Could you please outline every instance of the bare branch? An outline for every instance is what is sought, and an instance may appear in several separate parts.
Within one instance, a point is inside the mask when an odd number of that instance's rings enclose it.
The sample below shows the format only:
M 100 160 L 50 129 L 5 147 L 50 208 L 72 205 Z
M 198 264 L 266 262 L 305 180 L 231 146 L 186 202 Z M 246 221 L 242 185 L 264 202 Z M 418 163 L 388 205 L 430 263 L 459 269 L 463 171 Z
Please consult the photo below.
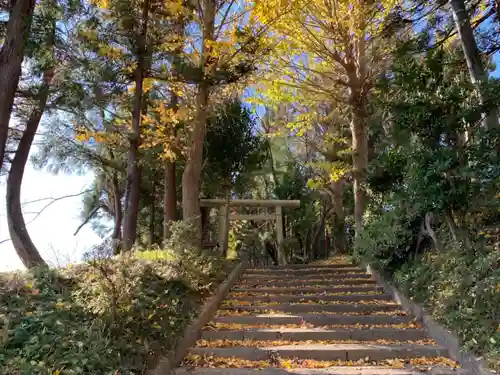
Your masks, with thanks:
M 11 241 L 11 238 L 6 238 L 8 239 L 0 240 L 0 245 L 1 245 L 10 241 Z
M 103 209 L 105 208 L 104 205 L 101 204 L 93 209 L 90 213 L 81 224 L 80 224 L 76 230 L 73 235 L 76 236 L 81 229 L 96 215 L 99 210 L 99 209 Z
M 92 191 L 92 189 L 88 189 L 81 192 L 67 195 L 55 198 L 44 198 L 30 202 L 31 203 L 38 201 L 49 200 L 51 201 L 45 205 L 42 209 L 37 212 L 34 218 L 29 221 L 26 225 L 30 224 L 35 220 L 48 208 L 53 204 L 64 199 L 68 198 L 77 197 Z

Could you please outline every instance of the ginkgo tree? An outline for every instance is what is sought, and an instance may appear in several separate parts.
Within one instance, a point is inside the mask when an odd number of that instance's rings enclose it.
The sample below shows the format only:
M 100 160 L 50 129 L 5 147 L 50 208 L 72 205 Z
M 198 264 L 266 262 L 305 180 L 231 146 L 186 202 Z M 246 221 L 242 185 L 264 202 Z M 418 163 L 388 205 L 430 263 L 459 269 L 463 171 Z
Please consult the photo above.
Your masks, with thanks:
M 368 99 L 373 86 L 379 74 L 385 69 L 390 58 L 390 50 L 394 39 L 400 36 L 401 32 L 388 35 L 385 28 L 386 22 L 396 10 L 400 0 L 371 1 L 312 0 L 285 2 L 291 6 L 290 11 L 272 23 L 272 33 L 268 36 L 276 42 L 274 52 L 266 64 L 267 80 L 258 85 L 264 97 L 274 103 L 305 98 L 310 102 L 328 102 L 337 107 L 347 107 L 351 132 L 353 188 L 355 199 L 355 220 L 357 233 L 362 229 L 363 215 L 368 199 L 365 177 L 368 164 Z M 257 6 L 257 13 L 264 22 L 279 15 L 283 1 L 260 1 Z M 311 106 L 311 109 L 295 117 L 293 129 L 307 127 L 317 114 Z

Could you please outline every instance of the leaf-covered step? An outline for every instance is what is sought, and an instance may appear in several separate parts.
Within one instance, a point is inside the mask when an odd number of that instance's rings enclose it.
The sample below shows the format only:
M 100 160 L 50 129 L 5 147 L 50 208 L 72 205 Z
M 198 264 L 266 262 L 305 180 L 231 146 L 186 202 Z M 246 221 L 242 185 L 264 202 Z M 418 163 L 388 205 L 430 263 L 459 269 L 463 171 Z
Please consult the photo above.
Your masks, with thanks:
M 265 286 L 271 284 L 275 287 L 284 287 L 301 286 L 306 287 L 310 285 L 316 285 L 320 286 L 324 285 L 328 285 L 333 287 L 337 285 L 366 285 L 371 285 L 376 284 L 376 281 L 372 279 L 313 279 L 309 280 L 305 279 L 290 279 L 292 280 L 276 281 L 269 282 L 263 281 L 255 280 L 249 280 L 242 282 L 238 283 L 237 287 L 248 286 L 252 287 Z
M 262 347 L 255 348 L 251 347 L 209 348 L 200 348 L 196 347 L 189 350 L 189 354 L 200 355 L 211 355 L 221 357 L 234 357 L 253 361 L 268 360 L 274 357 L 303 359 L 324 360 L 334 360 L 353 361 L 365 358 L 373 360 L 383 360 L 391 358 L 432 357 L 439 357 L 447 354 L 446 349 L 437 346 L 427 345 L 395 344 L 387 345 L 355 344 L 335 344 L 331 345 L 317 344 L 308 344 L 306 345 L 290 345 Z
M 334 279 L 341 278 L 339 279 L 356 278 L 365 278 L 370 279 L 372 275 L 360 272 L 356 273 L 343 273 L 335 272 L 333 273 L 309 273 L 306 275 L 284 274 L 276 276 L 265 274 L 245 274 L 240 278 L 243 280 L 261 280 L 270 281 L 277 280 L 300 279 L 314 279 L 318 278 L 327 279 Z
M 407 315 L 351 315 L 329 314 L 322 315 L 318 314 L 298 314 L 294 315 L 278 314 L 261 314 L 252 316 L 220 316 L 215 318 L 213 322 L 218 323 L 255 324 L 287 325 L 285 324 L 310 324 L 314 326 L 337 325 L 350 325 L 361 324 L 365 325 L 384 324 L 403 324 L 410 323 L 413 319 Z
M 359 304 L 364 305 L 391 305 L 398 306 L 398 304 L 392 300 L 381 300 L 373 299 L 353 301 L 339 300 L 326 300 L 320 299 L 316 301 L 312 301 L 302 298 L 301 300 L 285 303 L 287 302 L 280 302 L 272 301 L 268 302 L 256 301 L 247 301 L 229 298 L 223 301 L 221 307 L 229 307 L 250 306 L 256 306 L 261 305 L 265 306 L 288 305 L 302 305 L 306 304 L 333 305 L 355 305 Z
M 251 325 L 249 324 L 227 323 L 218 323 L 210 322 L 202 329 L 205 331 L 224 330 L 228 331 L 235 330 L 276 330 L 292 328 L 295 329 L 299 328 L 304 329 L 329 329 L 368 330 L 379 328 L 402 329 L 406 330 L 413 329 L 423 329 L 421 324 L 416 320 L 409 321 L 411 322 L 395 324 L 365 324 L 343 325 L 336 324 L 320 326 L 315 326 L 307 323 L 295 324 L 274 325 L 268 324 L 255 324 Z
M 338 287 L 324 286 L 318 285 L 320 286 L 296 287 L 261 287 L 257 288 L 251 287 L 234 287 L 231 292 L 242 293 L 260 293 L 264 294 L 268 293 L 277 294 L 287 294 L 298 295 L 308 293 L 313 293 L 317 294 L 326 293 L 360 292 L 365 292 L 384 291 L 381 287 L 375 285 L 365 286 L 348 286 Z
M 314 304 L 303 303 L 299 304 L 279 304 L 246 306 L 242 305 L 223 307 L 219 310 L 228 310 L 249 311 L 271 309 L 282 312 L 298 313 L 319 312 L 341 312 L 345 313 L 350 312 L 366 312 L 389 311 L 399 310 L 401 307 L 395 304 L 355 304 L 357 303 L 349 304 Z
M 316 345 L 367 345 L 399 345 L 403 344 L 416 345 L 424 345 L 437 346 L 436 342 L 430 339 L 426 339 L 402 342 L 397 340 L 387 339 L 379 339 L 370 341 L 346 340 L 288 340 L 284 339 L 266 340 L 235 340 L 225 339 L 209 340 L 201 339 L 196 342 L 196 347 L 201 348 L 222 348 L 245 347 L 251 347 L 255 348 L 270 347 L 295 346 Z
M 262 268 L 251 268 L 247 269 L 247 272 L 264 272 L 272 270 L 273 271 L 277 271 L 275 270 L 281 271 L 292 270 L 294 271 L 308 269 L 330 269 L 355 268 L 360 269 L 351 263 L 338 263 L 336 264 L 321 265 L 315 264 L 317 265 L 309 264 L 295 264 L 283 266 L 270 266 Z
M 351 267 L 347 268 L 341 268 L 337 269 L 325 268 L 319 268 L 297 269 L 293 270 L 289 269 L 276 269 L 272 270 L 266 269 L 250 269 L 245 272 L 246 275 L 265 275 L 270 276 L 291 275 L 296 276 L 301 275 L 322 274 L 326 274 L 334 272 L 343 273 L 362 273 L 365 271 L 357 267 Z
M 440 375 L 439 374 L 447 375 L 456 370 L 456 375 L 463 375 L 465 374 L 457 362 L 445 357 L 428 357 L 394 358 L 375 361 L 368 358 L 363 358 L 355 361 L 351 360 L 346 361 L 338 360 L 333 360 L 321 361 L 309 359 L 286 359 L 274 356 L 270 360 L 256 361 L 251 361 L 234 357 L 229 358 L 225 357 L 194 355 L 190 354 L 184 359 L 183 366 L 189 371 L 196 371 L 196 369 L 209 368 L 222 371 L 223 374 L 226 369 L 232 370 L 241 369 L 251 369 L 255 374 L 255 370 L 272 369 L 278 371 L 276 374 L 283 374 L 288 373 L 293 369 L 301 369 L 304 371 L 316 369 L 328 374 L 332 371 L 336 374 L 356 374 L 352 370 L 364 369 L 368 368 L 373 370 L 373 374 L 378 374 L 376 370 L 394 369 L 412 371 L 424 370 L 426 374 Z M 367 374 L 365 371 L 359 375 Z M 284 373 L 282 369 L 287 369 Z M 342 371 L 340 373 L 334 370 Z
M 369 341 L 381 339 L 400 341 L 413 341 L 425 339 L 426 335 L 424 329 L 407 329 L 385 328 L 357 329 L 356 328 L 346 329 L 337 328 L 335 329 L 313 328 L 280 328 L 276 329 L 268 328 L 262 328 L 260 329 L 236 330 L 208 330 L 202 332 L 202 339 L 209 340 L 218 340 L 222 339 L 235 340 L 276 340 L 280 339 L 293 341 L 314 340 L 346 340 Z
M 378 292 L 372 292 L 372 294 L 354 294 L 346 295 L 338 294 L 294 295 L 251 295 L 249 296 L 229 294 L 228 299 L 249 302 L 260 302 L 264 303 L 269 302 L 307 302 L 330 301 L 341 301 L 350 302 L 367 301 L 371 300 L 376 301 L 389 301 L 393 298 L 388 294 L 381 294 Z
M 426 375 L 471 375 L 470 371 L 463 369 L 456 369 L 448 367 L 440 366 L 425 369 L 425 373 L 417 368 L 394 368 L 378 366 L 341 366 L 322 368 L 311 368 L 291 367 L 294 366 L 300 366 L 300 363 L 296 364 L 288 361 L 283 361 L 286 372 L 279 368 L 260 368 L 257 375 L 284 375 L 288 374 L 305 375 Z M 256 368 L 207 368 L 187 369 L 181 368 L 176 370 L 175 375 L 256 375 Z

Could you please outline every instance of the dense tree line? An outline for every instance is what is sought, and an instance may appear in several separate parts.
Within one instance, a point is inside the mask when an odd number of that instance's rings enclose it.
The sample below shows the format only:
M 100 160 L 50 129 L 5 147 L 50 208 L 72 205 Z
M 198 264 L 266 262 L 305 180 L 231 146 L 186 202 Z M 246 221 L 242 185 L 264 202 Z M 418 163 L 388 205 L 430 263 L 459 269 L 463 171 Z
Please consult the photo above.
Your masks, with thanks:
M 200 197 L 300 199 L 303 203 L 299 210 L 286 212 L 287 260 L 300 262 L 326 255 L 331 248 L 344 253 L 354 243 L 360 251 L 367 251 L 367 225 L 388 211 L 397 213 L 411 231 L 411 249 L 418 252 L 427 245 L 440 249 L 443 245 L 435 228 L 443 223 L 456 243 L 471 249 L 477 239 L 472 233 L 498 220 L 498 81 L 491 76 L 492 57 L 499 48 L 497 2 L 455 0 L 443 2 L 385 0 L 373 2 L 311 1 L 283 1 L 169 0 L 161 3 L 153 0 L 66 1 L 48 0 L 2 2 L 5 21 L 2 26 L 0 125 L 1 171 L 6 175 L 9 230 L 14 247 L 27 267 L 45 263 L 28 233 L 21 209 L 20 187 L 31 150 L 34 165 L 58 173 L 93 172 L 96 180 L 83 197 L 82 223 L 111 238 L 114 251 L 128 251 L 135 245 L 159 247 L 169 234 L 169 223 L 178 219 L 193 220 L 201 236 L 203 219 L 208 214 L 200 209 Z M 233 227 L 235 238 L 247 232 L 273 234 L 273 226 L 244 223 Z M 393 257 L 408 256 L 388 249 Z M 39 146 L 32 150 L 37 135 Z

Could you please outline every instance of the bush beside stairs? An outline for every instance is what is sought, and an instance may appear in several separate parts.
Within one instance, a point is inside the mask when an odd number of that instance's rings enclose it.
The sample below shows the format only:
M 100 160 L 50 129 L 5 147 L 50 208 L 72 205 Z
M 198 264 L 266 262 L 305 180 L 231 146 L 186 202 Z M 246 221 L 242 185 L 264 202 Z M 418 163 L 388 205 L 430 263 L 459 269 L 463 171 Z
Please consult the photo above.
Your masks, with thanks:
M 407 375 L 428 372 L 435 374 L 468 374 L 459 365 L 448 357 L 446 349 L 437 345 L 427 334 L 420 324 L 400 308 L 366 272 L 350 263 L 325 265 L 298 265 L 281 268 L 248 269 L 223 303 L 212 321 L 204 328 L 196 346 L 191 348 L 180 368 L 175 370 L 177 375 L 195 374 L 200 375 L 242 375 L 258 373 L 262 375 L 283 374 Z

